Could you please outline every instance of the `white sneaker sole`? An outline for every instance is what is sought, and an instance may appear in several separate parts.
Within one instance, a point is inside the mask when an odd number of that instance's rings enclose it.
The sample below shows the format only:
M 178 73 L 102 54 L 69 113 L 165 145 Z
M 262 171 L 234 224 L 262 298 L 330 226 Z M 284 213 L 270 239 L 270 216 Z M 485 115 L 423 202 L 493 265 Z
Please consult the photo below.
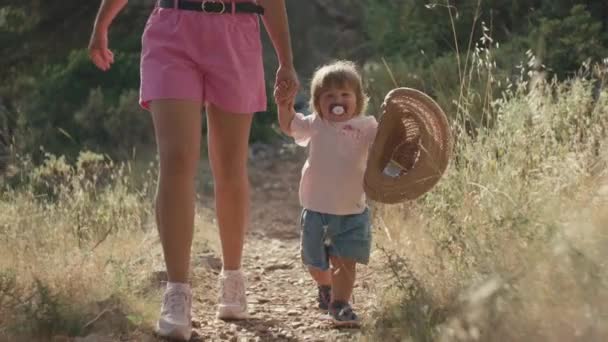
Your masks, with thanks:
M 249 314 L 239 306 L 218 305 L 217 317 L 218 319 L 227 320 L 245 320 L 249 318 Z
M 186 326 L 173 324 L 160 319 L 157 323 L 155 331 L 159 336 L 172 339 L 186 341 L 190 341 L 192 334 L 192 326 Z

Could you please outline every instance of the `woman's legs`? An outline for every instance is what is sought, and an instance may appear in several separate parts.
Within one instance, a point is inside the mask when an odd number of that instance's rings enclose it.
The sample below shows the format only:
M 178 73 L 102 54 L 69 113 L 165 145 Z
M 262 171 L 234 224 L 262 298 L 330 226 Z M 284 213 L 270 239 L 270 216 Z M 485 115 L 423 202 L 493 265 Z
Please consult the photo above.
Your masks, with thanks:
M 247 168 L 249 135 L 253 114 L 228 113 L 210 103 L 207 107 L 208 146 L 209 156 L 214 180 L 215 206 L 221 240 L 223 260 L 223 270 L 220 276 L 220 297 L 218 305 L 217 317 L 221 319 L 244 319 L 248 317 L 247 310 L 245 277 L 240 270 L 244 239 L 249 219 L 249 184 Z
M 222 110 L 215 105 L 209 104 L 207 107 L 208 149 L 214 181 L 214 187 L 216 206 L 216 210 L 222 247 L 223 263 L 224 270 L 240 270 L 244 238 L 249 219 L 249 184 L 247 166 L 249 136 L 253 114 L 246 114 L 230 113 Z
M 195 179 L 200 153 L 201 119 L 202 104 L 196 101 L 176 100 L 154 100 L 150 105 L 153 119 L 160 162 L 160 168 L 156 200 L 156 218 L 159 234 L 163 249 L 169 282 L 180 283 L 188 283 L 191 246 L 193 234 L 195 198 Z

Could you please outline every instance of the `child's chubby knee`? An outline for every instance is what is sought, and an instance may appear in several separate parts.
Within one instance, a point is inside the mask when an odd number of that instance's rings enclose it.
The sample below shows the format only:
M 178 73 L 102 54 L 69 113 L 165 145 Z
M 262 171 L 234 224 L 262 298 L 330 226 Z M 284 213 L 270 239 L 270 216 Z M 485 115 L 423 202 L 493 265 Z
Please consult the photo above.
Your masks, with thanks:
M 325 265 L 318 265 L 304 264 L 307 268 L 310 273 L 324 273 L 330 270 L 330 264 L 328 263 Z

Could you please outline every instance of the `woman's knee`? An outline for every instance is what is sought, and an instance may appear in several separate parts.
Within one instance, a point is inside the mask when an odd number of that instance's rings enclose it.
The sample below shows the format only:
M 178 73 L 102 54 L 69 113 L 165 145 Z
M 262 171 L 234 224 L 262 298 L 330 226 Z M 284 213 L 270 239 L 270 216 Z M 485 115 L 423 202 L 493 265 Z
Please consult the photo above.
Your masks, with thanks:
M 179 100 L 158 100 L 151 103 L 152 116 L 154 123 L 159 156 L 160 160 L 161 176 L 166 175 L 186 175 L 192 177 L 195 175 L 200 155 L 201 120 L 201 111 L 202 105 L 200 102 Z
M 238 155 L 225 153 L 225 154 L 211 159 L 215 182 L 221 184 L 235 184 L 240 183 L 247 179 L 247 170 L 246 157 L 239 157 Z
M 168 176 L 184 176 L 193 178 L 196 173 L 199 157 L 199 149 L 193 146 L 187 146 L 184 144 L 168 144 L 164 146 L 159 146 L 161 176 L 163 173 Z

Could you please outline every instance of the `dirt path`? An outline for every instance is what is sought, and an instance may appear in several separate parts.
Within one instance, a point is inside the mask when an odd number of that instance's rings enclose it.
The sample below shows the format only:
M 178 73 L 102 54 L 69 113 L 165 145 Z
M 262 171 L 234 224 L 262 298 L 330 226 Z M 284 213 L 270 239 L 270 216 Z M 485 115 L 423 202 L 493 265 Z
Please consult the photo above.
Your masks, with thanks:
M 191 279 L 193 290 L 193 317 L 194 335 L 191 341 L 355 341 L 363 334 L 361 329 L 335 329 L 331 327 L 326 315 L 317 309 L 317 288 L 300 262 L 298 222 L 301 210 L 298 200 L 298 191 L 300 172 L 305 156 L 303 150 L 284 150 L 274 147 L 254 145 L 250 163 L 250 177 L 252 188 L 251 226 L 247 236 L 244 254 L 243 267 L 248 279 L 247 289 L 250 319 L 244 321 L 224 322 L 215 318 L 218 289 L 218 276 L 221 270 L 219 239 L 215 219 L 209 173 L 209 168 L 203 165 L 199 190 L 202 200 L 197 212 L 196 232 L 192 250 Z M 153 334 L 151 324 L 133 325 L 121 305 L 110 300 L 96 303 L 101 313 L 88 323 L 87 334 L 81 337 L 55 336 L 52 342 L 109 342 L 113 341 L 146 342 L 167 341 Z M 141 293 L 153 295 L 160 302 L 163 281 L 166 277 L 160 244 L 155 230 L 151 230 L 142 243 L 142 255 L 134 263 L 139 266 L 141 260 L 146 259 L 146 268 L 141 270 Z M 380 293 L 384 282 L 378 281 L 380 266 L 363 266 L 357 268 L 357 281 L 353 296 L 353 306 L 365 324 L 375 302 L 375 293 Z M 155 302 L 154 307 L 153 320 L 157 317 L 157 307 Z M 379 261 L 372 256 L 372 264 L 379 265 Z
M 298 181 L 303 157 L 301 153 L 283 152 L 259 151 L 252 162 L 251 179 L 253 191 L 252 224 L 245 248 L 244 269 L 248 277 L 248 302 L 252 318 L 242 322 L 223 322 L 214 318 L 217 291 L 215 279 L 220 267 L 219 260 L 209 255 L 201 257 L 211 266 L 195 269 L 193 285 L 196 297 L 193 310 L 198 340 L 229 341 L 353 341 L 361 334 L 358 329 L 332 329 L 316 306 L 316 287 L 301 264 L 299 254 L 299 233 L 297 225 L 300 209 L 297 198 Z M 370 270 L 367 266 L 359 269 L 360 280 L 354 292 L 355 300 L 354 305 L 360 315 L 365 317 L 374 302 L 368 282 Z

